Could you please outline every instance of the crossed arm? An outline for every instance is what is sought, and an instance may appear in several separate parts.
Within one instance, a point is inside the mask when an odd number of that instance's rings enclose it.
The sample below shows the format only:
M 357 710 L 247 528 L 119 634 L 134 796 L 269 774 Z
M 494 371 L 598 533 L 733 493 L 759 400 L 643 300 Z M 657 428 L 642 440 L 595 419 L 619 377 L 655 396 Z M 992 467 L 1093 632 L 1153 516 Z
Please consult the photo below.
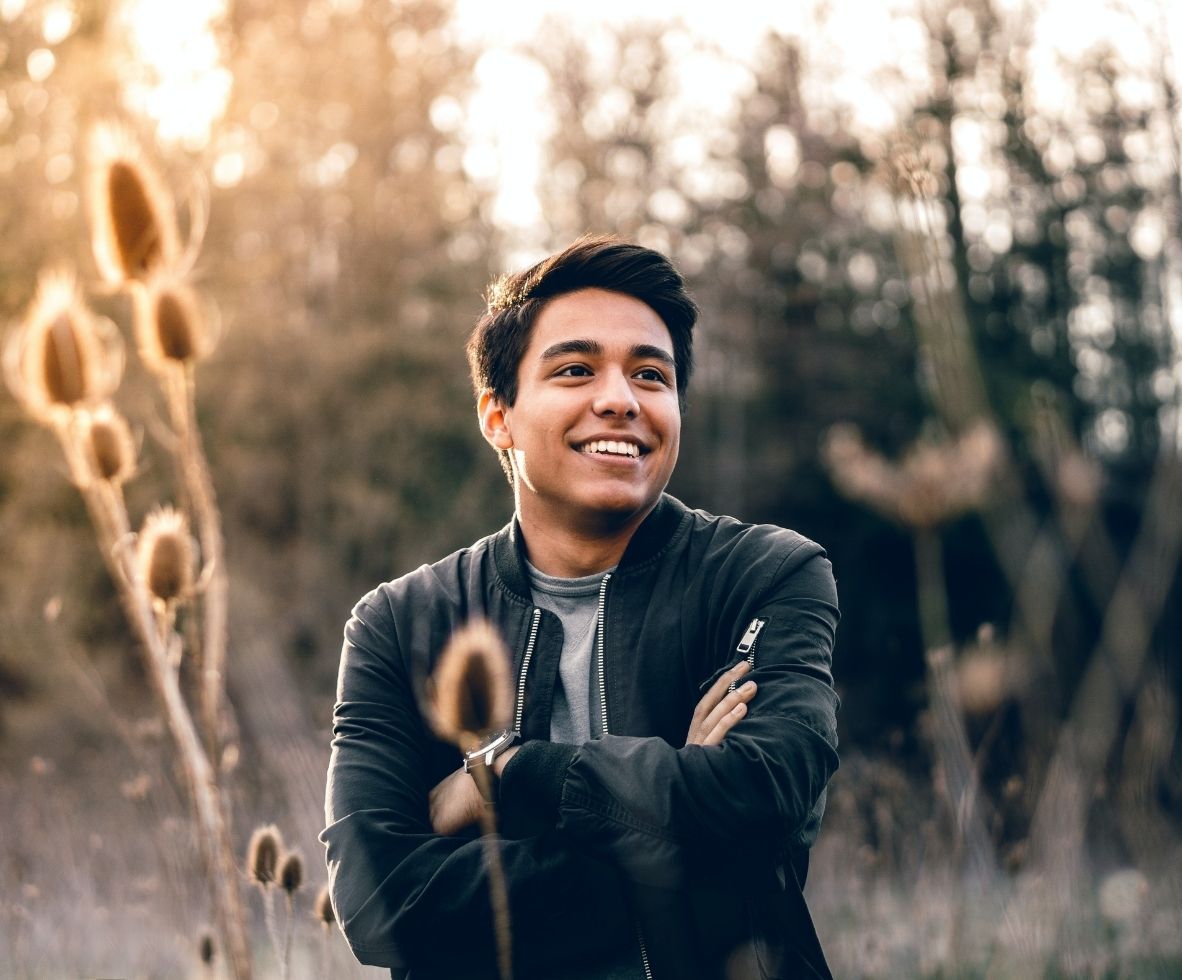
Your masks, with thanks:
M 511 908 L 532 910 L 518 919 L 520 955 L 546 962 L 580 955 L 584 945 L 616 934 L 627 942 L 632 928 L 626 913 L 629 881 L 674 887 L 697 877 L 722 887 L 766 875 L 785 845 L 807 846 L 816 827 L 824 785 L 836 765 L 835 698 L 829 668 L 837 610 L 829 563 L 817 558 L 807 578 L 783 582 L 748 613 L 768 618 L 754 675 L 760 686 L 726 693 L 731 679 L 748 671 L 745 662 L 719 674 L 698 704 L 682 747 L 654 738 L 611 736 L 576 747 L 529 742 L 502 762 L 506 782 L 501 816 L 508 821 L 515 804 L 538 818 L 527 830 L 502 837 L 502 854 Z M 346 630 L 323 834 L 333 897 L 342 929 L 361 962 L 399 968 L 427 958 L 458 973 L 471 964 L 447 959 L 494 944 L 486 915 L 488 894 L 482 846 L 470 828 L 472 808 L 482 805 L 474 782 L 461 771 L 434 786 L 427 780 L 433 743 L 423 726 L 408 678 L 393 651 L 399 638 L 385 599 L 364 603 Z M 588 916 L 602 917 L 602 928 L 592 939 L 585 928 Z M 719 867 L 719 849 L 733 858 Z M 459 929 L 471 943 L 454 942 Z
M 720 744 L 728 733 L 745 715 L 748 703 L 755 695 L 758 686 L 751 680 L 729 692 L 728 688 L 750 670 L 747 660 L 742 660 L 718 678 L 698 703 L 687 734 L 685 745 L 711 746 Z M 474 779 L 461 768 L 446 777 L 431 790 L 429 800 L 431 824 L 437 834 L 454 835 L 479 820 L 484 803 Z M 518 749 L 515 745 L 494 761 L 494 772 L 499 779 Z

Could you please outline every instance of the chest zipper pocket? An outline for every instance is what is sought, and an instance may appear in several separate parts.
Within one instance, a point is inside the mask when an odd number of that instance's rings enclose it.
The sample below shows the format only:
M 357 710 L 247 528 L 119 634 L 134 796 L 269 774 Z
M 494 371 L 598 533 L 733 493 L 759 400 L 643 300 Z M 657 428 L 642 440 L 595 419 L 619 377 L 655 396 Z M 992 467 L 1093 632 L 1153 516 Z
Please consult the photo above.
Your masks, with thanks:
M 747 660 L 753 669 L 756 663 L 756 646 L 761 633 L 769 620 L 757 617 L 753 619 L 737 645 L 736 652 Z M 736 682 L 732 681 L 728 688 L 729 693 L 736 689 Z

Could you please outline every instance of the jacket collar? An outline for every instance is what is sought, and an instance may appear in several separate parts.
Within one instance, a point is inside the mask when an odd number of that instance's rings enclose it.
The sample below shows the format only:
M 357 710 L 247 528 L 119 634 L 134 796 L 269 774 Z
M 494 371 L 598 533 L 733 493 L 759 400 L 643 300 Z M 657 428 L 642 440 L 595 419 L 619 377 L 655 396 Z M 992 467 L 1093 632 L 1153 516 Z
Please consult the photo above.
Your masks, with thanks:
M 688 513 L 688 508 L 670 494 L 662 494 L 654 508 L 634 533 L 618 566 L 618 571 L 622 572 L 639 565 L 656 556 L 670 541 Z M 531 594 L 525 560 L 524 542 L 516 516 L 494 537 L 492 544 L 493 557 L 499 575 L 509 590 L 528 602 Z

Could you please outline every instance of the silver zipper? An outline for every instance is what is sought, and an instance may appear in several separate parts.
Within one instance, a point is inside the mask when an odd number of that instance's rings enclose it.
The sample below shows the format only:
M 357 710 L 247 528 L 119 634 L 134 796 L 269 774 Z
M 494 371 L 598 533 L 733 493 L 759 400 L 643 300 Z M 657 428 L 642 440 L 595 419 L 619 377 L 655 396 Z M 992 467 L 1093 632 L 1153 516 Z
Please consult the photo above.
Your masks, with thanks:
M 514 730 L 521 733 L 526 679 L 529 664 L 532 657 L 538 633 L 541 616 L 541 608 L 534 608 L 529 636 L 521 667 L 518 683 L 515 716 Z
M 611 574 L 607 572 L 601 582 L 599 594 L 597 629 L 598 671 L 600 693 L 602 736 L 608 735 L 608 722 L 605 675 L 605 619 L 606 593 Z M 638 921 L 636 922 L 636 933 L 646 980 L 653 980 L 646 944 Z
M 638 923 L 637 923 L 637 937 L 639 942 L 645 976 L 647 980 L 653 980 L 653 976 L 651 970 L 645 942 Z
M 606 592 L 611 573 L 607 573 L 602 580 L 599 595 L 597 627 L 598 672 L 601 700 L 601 719 L 602 725 L 601 736 L 608 734 L 608 722 L 605 677 L 605 656 L 604 652 L 605 634 L 605 618 Z
M 744 656 L 751 667 L 755 668 L 755 643 L 768 620 L 756 617 L 751 623 L 737 645 L 736 652 Z M 727 690 L 733 692 L 736 687 L 736 682 L 732 681 Z

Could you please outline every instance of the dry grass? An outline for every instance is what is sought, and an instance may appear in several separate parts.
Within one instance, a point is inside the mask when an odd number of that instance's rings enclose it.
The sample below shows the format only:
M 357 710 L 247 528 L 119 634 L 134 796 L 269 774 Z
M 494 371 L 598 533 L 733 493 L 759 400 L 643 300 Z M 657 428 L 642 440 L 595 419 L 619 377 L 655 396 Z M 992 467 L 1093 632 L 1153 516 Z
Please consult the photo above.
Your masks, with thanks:
M 951 847 L 928 781 L 888 763 L 848 752 L 831 787 L 829 812 L 814 853 L 807 894 L 835 976 L 844 978 L 1027 977 L 1176 977 L 1182 970 L 1182 882 L 1171 871 L 1182 864 L 1182 839 L 1172 838 L 1146 867 L 1115 864 L 1105 841 L 1099 841 L 1068 920 L 1053 934 L 1040 919 L 1037 882 L 1014 873 L 1002 876 L 989 894 L 974 892 L 954 869 Z M 170 781 L 167 748 L 156 741 L 135 761 L 115 739 L 99 740 L 89 752 L 55 755 L 44 745 L 38 763 L 12 753 L 33 747 L 9 738 L 0 769 L 0 812 L 5 813 L 5 846 L 0 869 L 0 976 L 17 980 L 71 976 L 200 977 L 198 942 L 211 914 L 182 790 Z M 376 979 L 388 974 L 356 965 L 342 940 L 313 917 L 314 897 L 309 890 L 297 901 L 290 976 Z M 278 977 L 279 969 L 260 916 L 255 915 L 250 937 L 258 977 Z M 1029 903 L 1017 928 L 1006 929 L 995 910 L 1013 905 L 1017 898 Z M 952 959 L 954 911 L 964 907 L 957 958 Z M 265 812 L 283 826 L 295 825 L 289 814 Z M 315 841 L 298 841 L 309 853 L 320 854 Z M 312 867 L 311 881 L 322 881 L 322 872 Z M 240 809 L 251 817 L 249 800 Z
M 1182 974 L 1182 882 L 1174 870 L 1182 864 L 1182 836 L 1174 835 L 1164 846 L 1159 860 L 1137 868 L 1113 859 L 1115 840 L 1095 840 L 1066 918 L 1059 924 L 1053 904 L 1043 902 L 1046 880 L 1034 872 L 1018 868 L 987 883 L 975 883 L 962 872 L 930 784 L 887 763 L 848 753 L 831 785 L 830 804 L 813 859 L 806 893 L 835 977 L 894 978 L 1176 977 Z
M 18 757 L 20 740 L 9 737 L 0 764 L 0 810 L 5 816 L 5 842 L 0 865 L 0 975 L 9 980 L 51 980 L 72 976 L 200 978 L 200 941 L 213 916 L 199 852 L 182 787 L 173 783 L 168 747 L 158 739 L 147 740 L 134 760 L 116 739 L 98 738 L 89 749 L 56 755 L 43 745 L 41 755 Z M 326 945 L 322 924 L 313 917 L 312 895 L 295 895 L 290 976 L 358 978 L 389 976 L 357 965 L 339 935 L 330 934 Z M 279 968 L 261 916 L 251 916 L 250 944 L 258 978 L 279 977 Z M 311 881 L 321 882 L 324 872 L 312 868 Z M 226 976 L 223 960 L 214 976 Z

